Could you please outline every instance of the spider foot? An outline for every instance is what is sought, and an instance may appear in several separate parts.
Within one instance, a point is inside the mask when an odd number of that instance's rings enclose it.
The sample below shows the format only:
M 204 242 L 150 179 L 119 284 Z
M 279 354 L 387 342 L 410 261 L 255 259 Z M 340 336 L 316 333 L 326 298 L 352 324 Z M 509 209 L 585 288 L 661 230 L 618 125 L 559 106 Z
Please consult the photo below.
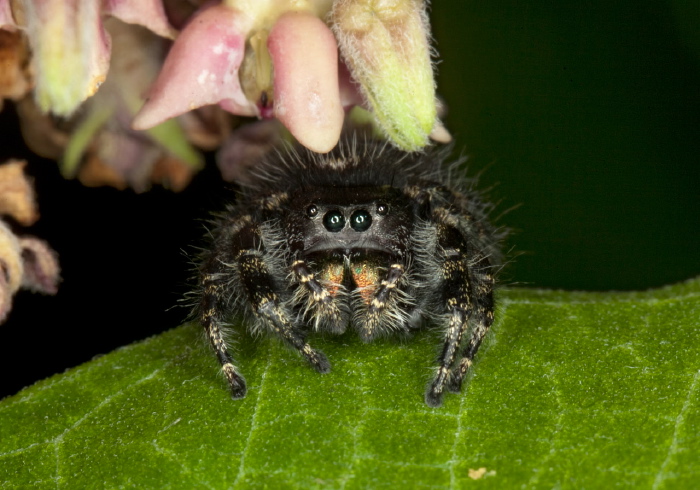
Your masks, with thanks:
M 453 376 L 448 382 L 446 385 L 447 392 L 448 391 L 452 393 L 460 393 L 461 391 L 462 379 L 461 377 Z
M 425 397 L 425 403 L 432 408 L 436 408 L 442 406 L 442 397 L 443 395 L 441 387 L 435 386 L 435 383 L 432 383 L 426 392 Z
M 231 398 L 235 400 L 244 398 L 247 393 L 247 387 L 244 381 L 237 385 L 230 385 Z
M 222 367 L 227 379 L 231 393 L 232 399 L 240 399 L 245 397 L 247 392 L 247 387 L 244 379 L 236 370 L 232 363 L 225 363 Z
M 451 374 L 450 378 L 447 383 L 447 390 L 453 393 L 457 393 L 461 392 L 462 383 L 466 375 L 472 364 L 471 360 L 465 357 L 460 361 L 459 365 L 455 368 Z
M 325 355 L 321 352 L 312 348 L 307 344 L 306 344 L 302 350 L 302 353 L 315 370 L 320 373 L 323 374 L 329 373 L 331 369 L 330 363 Z
M 436 376 L 432 383 L 429 386 L 425 396 L 425 400 L 426 404 L 432 407 L 439 407 L 442 403 L 442 398 L 445 386 L 451 381 L 451 373 L 448 368 L 443 366 L 439 368 Z

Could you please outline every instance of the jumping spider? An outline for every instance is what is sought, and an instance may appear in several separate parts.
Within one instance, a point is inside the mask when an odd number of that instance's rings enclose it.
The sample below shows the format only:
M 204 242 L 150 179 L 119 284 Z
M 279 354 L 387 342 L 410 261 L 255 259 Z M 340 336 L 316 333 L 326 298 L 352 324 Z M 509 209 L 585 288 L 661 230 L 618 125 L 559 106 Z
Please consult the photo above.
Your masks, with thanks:
M 300 148 L 272 154 L 254 168 L 239 200 L 228 208 L 212 229 L 213 244 L 203 255 L 199 270 L 199 286 L 195 313 L 204 328 L 236 400 L 245 396 L 247 388 L 243 377 L 229 354 L 222 332 L 227 317 L 233 312 L 245 315 L 252 331 L 271 331 L 296 350 L 321 374 L 331 370 L 326 356 L 306 343 L 309 331 L 326 331 L 341 335 L 350 325 L 366 343 L 381 335 L 411 332 L 425 321 L 443 331 L 444 338 L 434 378 L 427 388 L 424 401 L 431 407 L 439 406 L 445 389 L 457 393 L 494 316 L 494 272 L 500 261 L 499 234 L 486 220 L 487 208 L 474 192 L 447 184 L 442 152 L 406 153 L 376 141 L 345 141 L 329 154 L 319 155 Z

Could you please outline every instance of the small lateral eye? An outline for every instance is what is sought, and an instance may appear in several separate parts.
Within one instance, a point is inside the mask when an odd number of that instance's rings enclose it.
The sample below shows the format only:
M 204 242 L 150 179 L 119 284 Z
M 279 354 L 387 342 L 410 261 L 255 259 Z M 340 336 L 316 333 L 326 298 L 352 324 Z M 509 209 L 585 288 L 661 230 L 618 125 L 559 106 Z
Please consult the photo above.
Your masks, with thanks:
M 316 216 L 318 213 L 318 209 L 316 205 L 312 204 L 307 207 L 306 212 L 307 217 L 311 218 Z
M 336 210 L 332 210 L 325 214 L 323 221 L 324 226 L 328 231 L 333 232 L 339 232 L 344 228 L 345 224 L 345 219 L 343 215 L 340 211 Z
M 377 204 L 377 214 L 383 216 L 387 214 L 389 209 L 388 210 L 388 205 L 382 202 L 381 202 Z
M 361 232 L 366 231 L 371 225 L 372 220 L 370 215 L 367 211 L 363 210 L 357 210 L 351 215 L 350 222 L 351 227 L 356 231 Z

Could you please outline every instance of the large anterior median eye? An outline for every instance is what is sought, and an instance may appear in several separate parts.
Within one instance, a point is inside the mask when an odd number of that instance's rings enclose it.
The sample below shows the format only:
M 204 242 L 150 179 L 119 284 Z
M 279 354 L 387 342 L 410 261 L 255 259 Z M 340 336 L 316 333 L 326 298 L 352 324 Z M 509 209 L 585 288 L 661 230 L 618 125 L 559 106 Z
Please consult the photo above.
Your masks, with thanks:
M 355 231 L 362 232 L 368 229 L 371 225 L 372 220 L 370 215 L 367 211 L 363 210 L 357 210 L 351 215 L 350 222 L 351 226 Z
M 341 212 L 337 210 L 333 210 L 326 213 L 323 219 L 323 223 L 325 227 L 328 231 L 335 232 L 341 231 L 344 227 L 345 223 L 345 219 Z

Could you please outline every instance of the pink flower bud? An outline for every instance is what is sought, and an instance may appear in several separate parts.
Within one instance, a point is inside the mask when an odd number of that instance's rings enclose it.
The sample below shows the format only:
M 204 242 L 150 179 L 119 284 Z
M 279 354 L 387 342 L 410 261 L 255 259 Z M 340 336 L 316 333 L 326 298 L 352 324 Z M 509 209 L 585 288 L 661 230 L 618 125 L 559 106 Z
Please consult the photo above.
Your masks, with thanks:
M 13 17 L 10 5 L 10 0 L 0 0 L 0 29 L 9 29 L 11 30 L 17 27 Z
M 279 18 L 271 30 L 268 40 L 268 47 L 274 68 L 274 114 L 304 146 L 314 151 L 324 153 L 329 151 L 337 144 L 343 124 L 344 114 L 340 99 L 338 76 L 337 44 L 330 29 L 317 17 L 311 14 L 298 12 L 287 12 Z
M 104 0 L 103 5 L 103 12 L 118 18 L 125 23 L 141 25 L 158 35 L 165 38 L 174 39 L 177 33 L 175 29 L 169 23 L 163 7 L 162 0 Z
M 204 105 L 220 103 L 227 109 L 240 115 L 252 116 L 257 114 L 255 106 L 247 100 L 241 88 L 238 76 L 238 70 L 243 59 L 249 19 L 236 10 L 217 5 L 206 9 L 195 15 L 177 38 L 168 55 L 146 103 L 134 119 L 133 128 L 142 130 L 152 127 L 163 121 Z

